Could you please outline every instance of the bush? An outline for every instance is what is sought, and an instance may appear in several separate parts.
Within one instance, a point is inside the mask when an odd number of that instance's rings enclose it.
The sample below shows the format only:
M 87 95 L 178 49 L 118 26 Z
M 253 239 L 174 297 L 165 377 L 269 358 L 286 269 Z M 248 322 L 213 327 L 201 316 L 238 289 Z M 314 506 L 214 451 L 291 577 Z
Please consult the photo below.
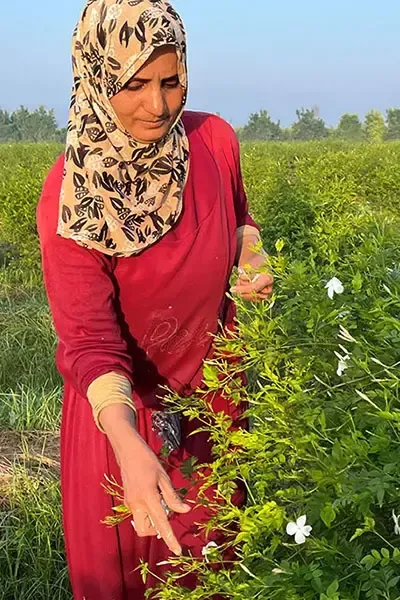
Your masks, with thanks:
M 40 270 L 40 256 L 36 225 L 36 206 L 40 196 L 44 178 L 49 169 L 63 149 L 60 144 L 52 143 L 50 144 L 24 144 L 0 145 L 0 263 L 12 264 L 18 262 L 23 265 L 27 271 L 31 269 Z M 8 249 L 7 255 L 1 248 Z
M 211 413 L 203 393 L 185 400 L 171 398 L 172 407 L 183 406 L 186 416 L 201 418 L 214 440 L 216 461 L 204 486 L 214 484 L 226 502 L 210 526 L 211 539 L 221 531 L 231 531 L 237 560 L 232 571 L 223 568 L 224 547 L 211 550 L 212 565 L 187 558 L 178 561 L 183 569 L 198 572 L 201 583 L 194 592 L 176 587 L 176 575 L 170 574 L 158 592 L 157 598 L 204 600 L 219 594 L 236 600 L 262 598 L 269 600 L 398 600 L 400 583 L 399 515 L 400 461 L 399 357 L 400 353 L 400 261 L 399 192 L 392 187 L 392 177 L 385 166 L 390 155 L 383 147 L 344 151 L 338 147 L 286 147 L 286 160 L 268 158 L 265 170 L 262 166 L 267 146 L 244 147 L 246 176 L 254 165 L 247 181 L 254 212 L 262 223 L 276 280 L 274 301 L 258 306 L 241 305 L 237 334 L 232 338 L 219 338 L 220 357 L 211 362 L 205 371 L 207 391 L 223 386 L 228 397 L 248 399 L 251 432 L 229 432 L 229 421 Z M 304 514 L 313 531 L 303 544 L 297 544 L 285 528 Z M 241 357 L 250 373 L 250 385 L 243 389 L 233 367 L 223 358 L 226 352 Z M 234 482 L 238 476 L 248 490 L 248 505 L 238 510 L 230 501 Z M 335 276 L 343 283 L 343 292 L 329 299 L 325 285 Z M 285 201 L 285 219 L 295 219 L 297 205 L 300 209 L 295 235 L 279 211 L 280 201 Z M 284 234 L 285 240 L 277 240 L 277 234 Z
M 400 462 L 399 362 L 400 348 L 400 177 L 399 172 L 400 144 L 375 145 L 328 142 L 307 144 L 243 144 L 243 171 L 253 213 L 261 225 L 276 281 L 274 301 L 257 306 L 241 304 L 236 335 L 217 340 L 221 354 L 204 369 L 207 390 L 223 386 L 228 397 L 248 399 L 252 431 L 229 432 L 229 421 L 210 411 L 201 392 L 188 399 L 172 398 L 170 402 L 190 416 L 201 418 L 214 439 L 216 460 L 204 485 L 215 484 L 226 503 L 209 527 L 213 537 L 220 531 L 231 531 L 236 559 L 231 572 L 221 560 L 223 548 L 210 550 L 210 562 L 173 558 L 173 562 L 198 573 L 202 584 L 190 592 L 176 585 L 177 575 L 170 575 L 156 597 L 171 600 L 207 600 L 216 594 L 239 600 L 398 600 L 400 584 L 399 516 Z M 0 241 L 16 247 L 20 256 L 3 266 L 1 280 L 7 287 L 39 268 L 34 213 L 44 174 L 61 149 L 44 145 L 42 159 L 39 147 L 14 148 L 16 168 L 10 154 L 0 155 Z M 25 427 L 44 389 L 48 398 L 57 384 L 54 372 L 46 379 L 46 369 L 38 362 L 40 376 L 34 401 L 17 414 L 19 425 Z M 23 309 L 15 317 L 16 327 L 8 325 L 7 309 L 12 292 L 9 288 L 3 302 L 7 333 L 4 346 L 7 355 L 10 340 L 30 339 Z M 300 546 L 286 531 L 286 526 L 305 514 L 312 533 Z M 251 381 L 245 390 L 233 366 L 223 358 L 227 351 L 242 358 Z M 46 316 L 39 309 L 40 339 L 49 362 L 53 341 Z M 237 477 L 248 488 L 248 505 L 239 509 L 229 501 Z M 341 280 L 344 292 L 329 299 L 325 285 L 335 276 Z M 46 576 L 42 591 L 38 579 L 34 582 L 42 597 L 55 592 Z M 29 567 L 17 573 L 29 593 Z M 20 555 L 12 551 L 10 561 L 20 564 Z M 53 412 L 45 410 L 41 420 L 53 419 Z M 7 373 L 3 385 L 15 387 Z M 31 385 L 30 369 L 23 385 Z M 36 306 L 37 295 L 26 306 Z M 28 396 L 23 386 L 20 398 Z M 1 420 L 7 422 L 7 410 Z

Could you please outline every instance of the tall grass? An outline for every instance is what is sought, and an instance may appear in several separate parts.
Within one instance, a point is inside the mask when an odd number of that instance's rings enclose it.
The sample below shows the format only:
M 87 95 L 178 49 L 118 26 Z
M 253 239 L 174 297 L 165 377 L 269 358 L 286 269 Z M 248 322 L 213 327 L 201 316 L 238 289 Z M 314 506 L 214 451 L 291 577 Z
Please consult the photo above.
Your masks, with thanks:
M 34 477 L 27 470 L 23 464 L 15 464 L 11 477 L 1 495 L 0 510 L 0 600 L 66 600 L 71 598 L 64 556 L 61 525 L 60 494 L 58 480 L 54 475 L 40 468 Z

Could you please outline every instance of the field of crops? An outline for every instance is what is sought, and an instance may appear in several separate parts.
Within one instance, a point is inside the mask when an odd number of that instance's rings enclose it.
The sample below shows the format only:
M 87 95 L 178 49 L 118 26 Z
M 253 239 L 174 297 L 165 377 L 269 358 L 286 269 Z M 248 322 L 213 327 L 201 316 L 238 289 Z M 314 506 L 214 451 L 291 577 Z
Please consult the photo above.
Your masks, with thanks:
M 193 593 L 180 590 L 171 574 L 158 598 L 173 600 L 206 600 L 217 592 L 235 600 L 400 600 L 400 200 L 400 143 L 370 144 L 331 143 L 245 144 L 242 148 L 244 177 L 253 213 L 260 224 L 276 280 L 276 293 L 272 304 L 241 306 L 238 337 L 218 342 L 241 356 L 249 370 L 251 384 L 239 393 L 249 400 L 253 431 L 233 434 L 205 410 L 201 397 L 182 403 L 185 411 L 202 415 L 214 435 L 217 459 L 211 475 L 227 502 L 212 527 L 234 530 L 237 561 L 232 571 L 209 569 L 208 563 L 183 561 L 183 568 L 197 570 L 203 582 Z M 41 281 L 39 252 L 35 228 L 35 208 L 45 173 L 62 149 L 56 145 L 0 146 L 0 600 L 65 600 L 70 598 L 61 536 L 57 441 L 62 384 L 54 366 L 55 339 Z M 231 483 L 239 475 L 249 491 L 248 505 L 239 511 L 230 504 Z M 206 382 L 210 389 L 220 384 L 217 375 L 231 375 L 222 359 L 206 369 Z M 304 519 L 289 527 L 304 514 L 313 531 L 301 545 L 288 533 L 304 533 Z M 234 376 L 225 378 L 227 392 L 238 394 Z M 213 559 L 218 560 L 218 549 L 213 549 Z

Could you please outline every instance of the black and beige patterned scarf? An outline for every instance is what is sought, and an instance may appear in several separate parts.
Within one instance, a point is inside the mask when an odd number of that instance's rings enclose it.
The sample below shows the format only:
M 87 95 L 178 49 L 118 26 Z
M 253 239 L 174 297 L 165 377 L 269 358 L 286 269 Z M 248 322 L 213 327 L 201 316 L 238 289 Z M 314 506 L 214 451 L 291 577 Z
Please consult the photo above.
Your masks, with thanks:
M 88 0 L 74 33 L 72 55 L 74 81 L 69 118 L 64 171 L 57 233 L 63 237 L 72 239 L 81 245 L 117 257 L 135 255 L 154 243 L 170 230 L 181 214 L 183 192 L 189 169 L 189 145 L 181 119 L 187 94 L 186 38 L 183 23 L 171 5 L 166 0 Z M 133 139 L 118 119 L 109 99 L 119 92 L 147 61 L 154 49 L 165 45 L 174 45 L 177 51 L 179 80 L 184 92 L 184 100 L 181 112 L 167 135 L 161 141 L 147 144 Z

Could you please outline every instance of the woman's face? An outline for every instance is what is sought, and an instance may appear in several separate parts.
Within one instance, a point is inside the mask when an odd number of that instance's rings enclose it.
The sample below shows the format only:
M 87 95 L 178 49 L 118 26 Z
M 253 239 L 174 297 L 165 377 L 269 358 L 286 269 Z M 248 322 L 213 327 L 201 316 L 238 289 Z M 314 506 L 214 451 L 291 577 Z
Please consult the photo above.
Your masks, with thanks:
M 120 92 L 110 99 L 112 105 L 119 119 L 124 126 L 134 139 L 143 142 L 154 142 L 166 135 L 181 110 L 184 93 L 179 81 L 177 55 L 174 48 L 166 46 L 155 50 L 150 58 Z

